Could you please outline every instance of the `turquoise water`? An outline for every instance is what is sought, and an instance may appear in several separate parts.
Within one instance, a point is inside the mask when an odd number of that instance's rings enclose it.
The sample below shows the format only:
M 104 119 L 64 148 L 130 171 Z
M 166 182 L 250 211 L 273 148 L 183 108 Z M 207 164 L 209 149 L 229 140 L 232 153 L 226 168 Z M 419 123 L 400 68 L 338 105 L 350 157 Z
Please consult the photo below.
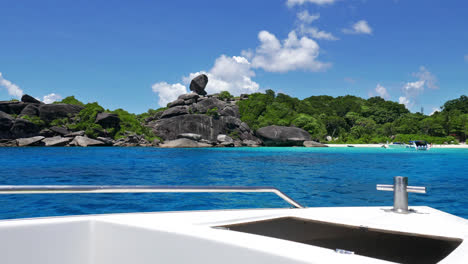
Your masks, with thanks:
M 259 186 L 275 186 L 302 204 L 310 207 L 327 206 L 363 206 L 392 205 L 392 193 L 376 191 L 375 184 L 392 184 L 393 176 L 408 176 L 410 185 L 428 187 L 428 194 L 409 194 L 410 205 L 427 205 L 468 219 L 468 150 L 433 149 L 427 151 L 351 148 L 225 148 L 191 149 L 125 148 L 0 148 L 0 185 L 174 185 Z M 289 206 L 274 194 L 35 194 L 31 195 L 0 195 L 0 219 L 46 216 L 126 212 L 239 208 L 282 207 Z

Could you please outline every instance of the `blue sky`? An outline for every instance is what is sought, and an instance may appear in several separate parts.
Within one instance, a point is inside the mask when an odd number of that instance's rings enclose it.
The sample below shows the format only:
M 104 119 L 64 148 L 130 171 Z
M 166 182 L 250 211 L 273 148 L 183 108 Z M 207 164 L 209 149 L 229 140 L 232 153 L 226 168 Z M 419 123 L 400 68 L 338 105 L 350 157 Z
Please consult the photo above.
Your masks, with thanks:
M 447 101 L 468 93 L 468 36 L 467 1 L 393 0 L 287 0 L 226 1 L 212 0 L 188 1 L 175 0 L 169 1 L 64 1 L 10 1 L 0 0 L 0 100 L 8 100 L 26 93 L 47 101 L 71 95 L 85 102 L 97 101 L 109 109 L 123 108 L 137 114 L 164 104 L 186 91 L 190 78 L 201 72 L 207 73 L 210 78 L 208 92 L 228 90 L 235 94 L 271 89 L 300 98 L 323 94 L 335 96 L 350 94 L 366 98 L 378 95 L 390 100 L 404 103 L 414 112 L 424 107 L 426 115 Z

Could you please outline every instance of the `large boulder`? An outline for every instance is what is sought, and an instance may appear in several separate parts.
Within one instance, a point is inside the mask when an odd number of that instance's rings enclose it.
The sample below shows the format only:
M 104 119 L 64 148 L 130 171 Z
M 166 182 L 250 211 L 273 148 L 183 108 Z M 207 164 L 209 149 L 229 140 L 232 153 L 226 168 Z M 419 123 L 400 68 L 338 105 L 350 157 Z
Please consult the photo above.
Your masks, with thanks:
M 34 136 L 36 137 L 22 138 L 16 139 L 17 143 L 17 146 L 21 147 L 26 146 L 41 146 L 45 144 L 41 141 L 45 138 L 42 136 Z
M 257 136 L 261 138 L 266 146 L 302 146 L 304 141 L 310 141 L 310 134 L 306 131 L 302 129 L 296 127 L 292 127 L 278 126 L 272 125 L 274 126 L 269 126 L 261 128 L 256 131 Z
M 77 136 L 70 142 L 70 146 L 79 146 L 83 147 L 92 146 L 101 146 L 105 145 L 104 142 L 86 137 L 82 136 Z
M 38 135 L 40 130 L 40 127 L 33 123 L 25 119 L 21 118 L 17 118 L 14 123 L 10 130 L 10 132 L 13 138 L 23 138 L 32 137 Z
M 98 113 L 94 122 L 100 125 L 104 128 L 118 128 L 120 125 L 120 121 L 121 121 L 118 115 L 117 114 L 107 113 Z
M 233 116 L 239 118 L 240 118 L 240 115 L 238 106 L 234 105 L 235 106 L 226 106 L 220 111 L 220 115 L 225 116 Z
M 38 116 L 39 114 L 39 106 L 36 104 L 27 104 L 27 106 L 20 112 L 20 116 Z
M 195 102 L 200 96 L 198 94 L 194 93 L 189 93 L 187 94 L 183 94 L 178 97 L 178 99 L 180 99 L 186 101 L 194 100 Z
M 181 106 L 185 105 L 185 101 L 182 99 L 178 99 L 172 102 L 168 105 L 169 108 L 177 106 Z
M 70 133 L 70 132 L 67 128 L 60 126 L 54 126 L 49 129 L 52 131 L 56 134 L 64 136 Z
M 203 100 L 193 105 L 192 106 L 192 111 L 195 113 L 203 114 L 208 112 L 208 110 L 212 110 L 216 108 L 217 108 L 219 112 L 227 106 L 227 103 L 216 98 L 210 98 Z
M 17 145 L 17 141 L 13 139 L 0 139 L 0 147 L 16 147 Z
M 202 139 L 202 136 L 198 134 L 192 133 L 182 133 L 177 136 L 177 138 L 186 138 L 191 140 L 198 141 Z
M 12 114 L 19 115 L 21 112 L 27 105 L 26 103 L 15 101 L 0 101 L 0 111 L 2 111 L 8 114 Z
M 10 138 L 10 130 L 14 123 L 14 118 L 4 112 L 0 111 L 0 138 Z
M 205 90 L 205 88 L 208 82 L 208 77 L 204 74 L 200 74 L 202 75 L 199 75 L 193 79 L 192 80 L 190 84 L 190 90 L 193 91 L 199 95 L 201 95 L 203 96 L 207 94 Z
M 49 121 L 56 119 L 73 116 L 79 113 L 84 107 L 76 105 L 64 104 L 44 104 L 39 107 L 40 116 L 41 119 Z
M 85 135 L 85 131 L 81 130 L 80 131 L 72 132 L 65 135 L 65 137 L 70 137 L 83 136 Z
M 29 95 L 25 94 L 21 97 L 21 101 L 25 103 L 31 103 L 38 104 L 42 104 L 42 102 Z
M 164 144 L 162 144 L 158 145 L 162 148 L 192 148 L 207 147 L 211 147 L 211 145 L 204 143 L 202 143 L 185 138 L 180 138 L 178 139 L 169 141 L 165 141 Z
M 162 113 L 161 118 L 168 118 L 176 116 L 188 114 L 189 113 L 188 108 L 187 106 L 174 106 L 176 107 L 172 107 L 166 110 Z
M 203 114 L 186 114 L 158 120 L 149 123 L 148 126 L 152 128 L 153 132 L 165 140 L 175 140 L 180 134 L 187 133 L 193 133 L 201 135 L 202 139 L 216 142 L 218 134 L 237 134 L 240 140 L 248 139 L 251 140 L 258 140 L 253 134 L 251 130 L 247 130 L 241 125 L 244 123 L 237 118 L 229 116 L 221 116 L 217 118 Z
M 64 146 L 68 144 L 74 138 L 68 137 L 54 136 L 56 137 L 45 138 L 41 141 L 46 145 L 44 146 Z

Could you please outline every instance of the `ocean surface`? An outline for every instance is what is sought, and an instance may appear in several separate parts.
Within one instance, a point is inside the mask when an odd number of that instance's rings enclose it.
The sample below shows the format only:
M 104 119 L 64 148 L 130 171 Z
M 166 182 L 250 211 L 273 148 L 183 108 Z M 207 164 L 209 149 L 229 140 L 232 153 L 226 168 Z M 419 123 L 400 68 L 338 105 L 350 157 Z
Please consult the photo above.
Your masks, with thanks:
M 368 206 L 393 205 L 393 193 L 376 191 L 376 184 L 392 184 L 394 176 L 409 176 L 409 185 L 428 187 L 428 194 L 409 194 L 409 205 L 427 205 L 468 219 L 468 149 L 433 149 L 426 151 L 354 148 L 224 148 L 190 149 L 128 148 L 91 148 L 0 148 L 0 185 L 149 185 L 274 186 L 307 207 L 340 206 Z M 289 205 L 273 194 L 212 194 L 58 194 L 0 195 L 0 219 L 23 218 L 45 216 L 180 210 L 289 207 Z

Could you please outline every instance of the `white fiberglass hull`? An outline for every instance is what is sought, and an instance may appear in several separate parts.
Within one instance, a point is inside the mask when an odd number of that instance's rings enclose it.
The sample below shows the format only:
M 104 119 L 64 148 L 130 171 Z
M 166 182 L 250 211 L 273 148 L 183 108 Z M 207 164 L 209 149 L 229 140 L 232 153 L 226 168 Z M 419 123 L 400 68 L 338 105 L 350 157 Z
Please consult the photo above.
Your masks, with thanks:
M 468 220 L 427 207 L 413 207 L 418 213 L 400 214 L 389 212 L 387 207 L 348 207 L 344 208 L 225 210 L 189 212 L 116 214 L 0 221 L 0 249 L 1 263 L 10 264 L 34 263 L 39 264 L 57 264 L 78 263 L 82 264 L 165 263 L 376 263 L 388 263 L 389 258 L 395 260 L 404 260 L 405 256 L 388 256 L 385 247 L 399 239 L 416 241 L 411 243 L 440 243 L 452 248 L 439 257 L 440 263 L 466 263 L 468 256 Z M 359 238 L 368 236 L 371 240 L 377 238 L 373 249 Z M 425 254 L 419 253 L 423 259 L 439 249 L 427 248 Z M 350 248 L 339 248 L 338 253 L 332 243 L 346 245 Z M 393 246 L 387 249 L 393 254 L 398 254 Z M 357 234 L 355 243 L 349 237 Z M 390 237 L 385 242 L 381 239 L 386 236 Z M 348 254 L 352 247 L 355 254 Z M 412 262 L 417 263 L 413 255 Z M 340 243 L 345 239 L 348 243 Z

